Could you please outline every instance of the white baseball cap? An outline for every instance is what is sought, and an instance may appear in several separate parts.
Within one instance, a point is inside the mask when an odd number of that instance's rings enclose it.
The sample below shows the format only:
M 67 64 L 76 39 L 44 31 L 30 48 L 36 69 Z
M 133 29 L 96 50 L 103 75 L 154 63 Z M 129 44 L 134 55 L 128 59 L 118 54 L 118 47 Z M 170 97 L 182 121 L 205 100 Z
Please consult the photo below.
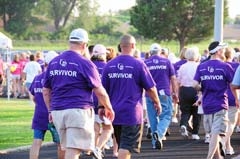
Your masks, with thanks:
M 100 44 L 96 44 L 93 49 L 92 55 L 94 56 L 95 55 L 103 55 L 107 53 L 108 53 L 108 51 L 104 45 Z
M 51 61 L 53 59 L 57 56 L 59 55 L 54 51 L 48 51 L 48 54 L 47 52 L 44 59 L 45 63 L 49 64 Z
M 87 43 L 89 40 L 87 31 L 81 28 L 77 28 L 79 29 L 75 29 L 70 33 L 69 40 L 71 42 L 82 42 Z
M 161 46 L 159 44 L 155 43 L 153 43 L 150 47 L 150 51 L 160 51 L 161 50 Z

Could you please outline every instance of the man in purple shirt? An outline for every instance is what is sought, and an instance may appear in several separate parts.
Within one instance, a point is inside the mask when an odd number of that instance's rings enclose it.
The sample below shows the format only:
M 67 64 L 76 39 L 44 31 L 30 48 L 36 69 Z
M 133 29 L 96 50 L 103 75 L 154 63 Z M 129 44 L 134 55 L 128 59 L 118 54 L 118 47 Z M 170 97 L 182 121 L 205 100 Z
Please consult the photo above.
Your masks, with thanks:
M 145 89 L 148 94 L 151 98 L 154 104 L 155 109 L 157 114 L 160 114 L 161 110 L 160 102 L 158 98 L 154 81 L 144 62 L 132 56 L 136 48 L 136 42 L 134 37 L 130 35 L 123 35 L 120 41 L 121 55 L 120 55 L 108 62 L 103 71 L 102 78 L 102 82 L 108 93 L 115 113 L 115 118 L 113 122 L 114 132 L 119 148 L 118 159 L 130 159 L 132 152 L 140 153 L 140 144 L 142 131 L 141 126 L 143 122 L 143 112 L 142 99 L 143 89 Z
M 174 68 L 170 61 L 166 58 L 161 56 L 161 48 L 159 44 L 155 43 L 151 45 L 150 50 L 150 55 L 151 55 L 147 60 L 146 58 L 145 62 L 156 84 L 158 95 L 158 97 L 161 103 L 162 107 L 162 112 L 160 116 L 156 115 L 156 111 L 153 106 L 152 102 L 148 96 L 146 98 L 147 109 L 151 130 L 153 134 L 152 142 L 153 146 L 153 148 L 158 149 L 162 149 L 163 145 L 162 144 L 162 139 L 165 135 L 168 128 L 171 122 L 173 109 L 172 106 L 172 99 L 171 95 L 173 95 L 174 100 L 178 102 L 177 89 L 177 83 Z M 172 86 L 172 93 L 170 90 L 170 86 Z
M 43 93 L 44 100 L 50 114 L 49 118 L 52 118 L 54 125 L 55 125 L 60 137 L 60 142 L 66 150 L 65 157 L 67 159 L 75 159 L 79 157 L 81 151 L 91 151 L 95 148 L 94 120 L 94 114 L 92 97 L 93 91 L 97 97 L 101 107 L 98 112 L 101 118 L 104 116 L 110 120 L 114 120 L 114 113 L 108 96 L 103 86 L 102 86 L 100 77 L 95 65 L 90 60 L 83 56 L 87 50 L 88 34 L 84 29 L 79 28 L 72 31 L 69 38 L 69 50 L 65 51 L 51 61 L 46 72 Z
M 226 46 L 226 44 L 218 42 L 219 41 L 214 41 L 209 45 L 208 49 L 211 56 L 210 60 L 200 64 L 197 69 L 194 79 L 196 82 L 195 86 L 197 89 L 202 91 L 202 105 L 204 113 L 205 114 L 213 117 L 213 121 L 211 129 L 211 139 L 209 145 L 209 149 L 207 159 L 211 159 L 215 156 L 216 158 L 220 158 L 226 154 L 222 148 L 225 147 L 222 145 L 221 138 L 226 135 L 228 118 L 227 116 L 228 104 L 227 90 L 233 78 L 234 73 L 232 67 L 228 64 L 222 61 L 224 57 L 224 49 Z

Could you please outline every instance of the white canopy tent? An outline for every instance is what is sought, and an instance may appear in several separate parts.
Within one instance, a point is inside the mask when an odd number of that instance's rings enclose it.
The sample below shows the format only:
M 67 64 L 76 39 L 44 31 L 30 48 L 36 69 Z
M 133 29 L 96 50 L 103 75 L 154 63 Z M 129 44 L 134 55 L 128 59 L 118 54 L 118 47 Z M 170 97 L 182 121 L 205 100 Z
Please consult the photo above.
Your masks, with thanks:
M 3 54 L 2 53 L 4 61 L 7 61 L 5 62 L 10 63 L 11 61 L 11 54 L 10 50 L 13 48 L 12 43 L 12 39 L 11 39 L 1 32 L 0 33 L 0 50 L 1 50 Z M 8 68 L 6 72 L 7 74 L 7 91 L 8 101 L 10 98 L 10 71 Z
M 0 33 L 0 48 L 3 49 L 12 49 L 12 40 L 4 34 L 1 32 Z

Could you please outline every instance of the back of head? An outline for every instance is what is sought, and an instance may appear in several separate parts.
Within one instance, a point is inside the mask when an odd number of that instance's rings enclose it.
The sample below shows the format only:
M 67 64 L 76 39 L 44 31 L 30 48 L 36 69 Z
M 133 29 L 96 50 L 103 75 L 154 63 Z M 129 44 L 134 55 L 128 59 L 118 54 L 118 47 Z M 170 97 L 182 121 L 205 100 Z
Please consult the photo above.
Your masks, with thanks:
M 59 55 L 54 51 L 49 51 L 45 56 L 44 60 L 46 64 L 49 64 L 52 60 L 53 59 L 57 56 Z
M 31 54 L 29 58 L 31 62 L 32 61 L 35 61 L 35 55 Z
M 220 41 L 214 41 L 210 43 L 208 47 L 209 52 L 212 56 L 213 55 L 219 50 L 227 47 L 227 44 L 219 42 Z
M 185 56 L 187 60 L 191 61 L 195 61 L 199 60 L 200 56 L 199 49 L 198 47 L 190 47 L 186 49 Z
M 235 50 L 233 48 L 227 47 L 225 50 L 225 54 L 224 52 L 226 60 L 232 60 L 233 59 L 235 54 Z
M 153 43 L 150 47 L 150 54 L 153 55 L 161 53 L 161 49 L 162 49 L 160 45 L 156 43 Z
M 94 60 L 106 61 L 106 56 L 108 52 L 108 51 L 104 45 L 100 44 L 96 44 L 93 49 L 92 55 L 91 59 Z
M 130 49 L 130 47 L 132 44 L 136 44 L 136 42 L 135 38 L 131 35 L 127 34 L 128 35 L 123 35 L 120 40 L 120 45 L 121 51 L 122 51 L 127 48 L 128 49 Z
M 69 38 L 69 42 L 76 42 L 81 43 L 79 42 L 88 43 L 89 39 L 87 31 L 81 28 L 77 28 L 79 29 L 74 29 L 70 34 Z
M 37 51 L 36 53 L 36 57 L 37 59 L 41 59 L 43 56 L 41 51 Z
M 186 59 L 185 54 L 185 53 L 187 49 L 187 47 L 185 47 L 181 49 L 180 54 L 179 56 L 181 60 Z
M 107 55 L 107 61 L 108 61 L 116 57 L 116 53 L 114 49 L 112 47 L 108 47 L 107 49 L 109 52 Z

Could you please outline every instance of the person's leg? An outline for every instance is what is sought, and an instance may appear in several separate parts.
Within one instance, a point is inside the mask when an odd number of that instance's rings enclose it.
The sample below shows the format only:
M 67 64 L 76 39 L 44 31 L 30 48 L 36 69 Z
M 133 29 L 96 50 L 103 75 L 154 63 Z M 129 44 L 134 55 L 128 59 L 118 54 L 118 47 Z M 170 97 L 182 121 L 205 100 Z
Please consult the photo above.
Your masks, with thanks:
M 226 135 L 223 139 L 224 143 L 225 141 L 226 147 L 226 154 L 232 155 L 233 153 L 234 155 L 234 151 L 232 146 L 231 145 L 231 136 L 234 130 L 237 120 L 238 109 L 235 107 L 230 106 L 228 112 L 228 119 L 229 117 L 228 125 L 228 129 Z
M 65 155 L 65 159 L 79 159 L 80 154 L 80 150 L 79 149 L 71 148 L 66 148 Z
M 39 155 L 39 152 L 42 144 L 42 140 L 40 139 L 34 139 L 32 145 L 30 149 L 29 159 L 38 159 Z
M 211 138 L 210 140 L 208 154 L 207 159 L 213 159 L 213 157 L 215 157 L 219 159 L 220 157 L 221 159 L 221 156 L 219 150 L 219 146 L 220 138 L 218 134 L 211 134 Z
M 155 133 L 153 132 L 157 131 L 158 118 L 156 110 L 154 107 L 152 100 L 148 97 L 146 97 L 147 110 L 149 122 L 150 128 L 152 133 Z M 152 143 L 154 148 L 155 146 L 155 142 L 156 142 L 154 138 L 152 138 Z M 163 113 L 162 111 L 161 115 Z
M 64 159 L 65 154 L 65 150 L 62 148 L 60 144 L 58 144 L 57 151 L 58 155 L 58 159 Z
M 178 105 L 179 107 L 178 103 L 175 103 L 174 101 L 173 106 L 173 111 L 172 122 L 174 123 L 178 123 L 178 116 L 177 118 L 178 112 Z
M 95 140 L 95 144 L 97 144 L 99 141 L 99 137 L 101 132 L 100 131 L 100 124 L 99 123 L 95 121 L 94 124 Z M 96 119 L 96 116 L 95 117 Z
M 12 81 L 12 89 L 13 97 L 16 97 L 17 95 L 17 83 L 16 79 L 17 81 L 16 77 L 13 76 Z
M 118 159 L 131 159 L 131 154 L 128 150 L 124 149 L 121 149 L 120 147 L 118 154 Z
M 165 135 L 168 128 L 171 122 L 172 114 L 172 101 L 170 96 L 162 95 L 163 96 L 159 96 L 162 107 L 162 112 L 159 117 L 159 121 L 157 127 L 157 131 L 160 139 L 162 139 Z
M 38 159 L 39 155 L 40 147 L 41 149 L 42 142 L 44 139 L 44 138 L 46 131 L 44 130 L 39 130 L 35 129 L 33 130 L 34 132 L 34 139 L 32 145 L 30 149 L 29 156 L 30 159 Z
M 118 156 L 119 159 L 130 159 L 131 157 L 131 153 L 140 153 L 139 141 L 141 140 L 141 132 L 142 124 L 137 124 L 139 125 L 127 126 L 125 125 L 121 127 L 121 131 L 120 140 Z
M 208 159 L 212 159 L 214 157 L 218 158 L 222 158 L 225 154 L 225 143 L 223 142 L 221 137 L 225 136 L 227 131 L 228 115 L 228 111 L 224 109 L 221 110 L 213 114 L 213 121 L 211 129 L 211 139 L 209 144 Z
M 100 149 L 104 148 L 103 147 L 111 136 L 111 135 L 113 131 L 112 125 L 110 125 L 102 124 L 102 131 L 100 135 L 97 144 L 96 142 L 96 147 Z
M 191 107 L 192 111 L 192 113 L 191 113 L 193 117 L 192 119 L 193 123 L 193 127 L 192 134 L 194 134 L 198 135 L 198 133 L 200 126 L 201 119 L 201 115 L 198 114 L 198 107 L 193 107 L 192 105 L 192 109 Z
M 118 157 L 118 146 L 115 135 L 113 133 L 113 157 Z

